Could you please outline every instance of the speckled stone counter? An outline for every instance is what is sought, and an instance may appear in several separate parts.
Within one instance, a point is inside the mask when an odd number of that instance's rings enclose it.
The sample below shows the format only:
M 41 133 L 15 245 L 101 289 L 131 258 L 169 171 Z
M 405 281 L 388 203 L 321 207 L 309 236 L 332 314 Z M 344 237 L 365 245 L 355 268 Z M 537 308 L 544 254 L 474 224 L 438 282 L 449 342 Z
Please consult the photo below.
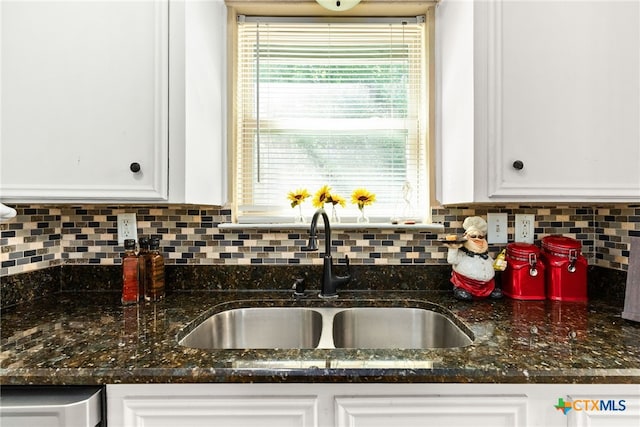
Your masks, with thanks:
M 447 291 L 343 291 L 337 300 L 320 300 L 312 290 L 304 299 L 295 299 L 290 291 L 207 291 L 172 291 L 163 302 L 127 307 L 120 306 L 118 292 L 61 292 L 40 300 L 3 310 L 1 327 L 0 380 L 1 384 L 71 384 L 257 382 L 368 382 L 541 383 L 640 383 L 640 325 L 621 319 L 619 308 L 594 300 L 587 304 L 513 300 L 458 302 Z M 298 350 L 200 350 L 179 346 L 176 337 L 185 333 L 192 321 L 229 308 L 271 306 L 405 306 L 431 309 L 456 316 L 458 323 L 475 335 L 473 344 L 462 348 L 415 350 L 306 349 Z

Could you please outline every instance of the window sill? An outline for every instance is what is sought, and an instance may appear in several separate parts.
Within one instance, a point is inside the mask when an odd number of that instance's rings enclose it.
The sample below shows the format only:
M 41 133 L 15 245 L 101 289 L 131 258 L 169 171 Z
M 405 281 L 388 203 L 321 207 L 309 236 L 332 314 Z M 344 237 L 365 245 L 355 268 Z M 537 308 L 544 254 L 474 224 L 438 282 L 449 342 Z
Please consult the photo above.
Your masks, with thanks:
M 414 224 L 369 223 L 365 224 L 351 223 L 331 223 L 331 230 L 352 230 L 356 231 L 365 230 L 401 230 L 418 231 L 443 232 L 445 227 L 441 224 L 426 224 L 422 223 Z M 267 230 L 308 230 L 311 223 L 221 223 L 217 227 L 222 230 L 242 230 L 246 229 Z M 322 220 L 318 224 L 319 229 L 323 227 Z

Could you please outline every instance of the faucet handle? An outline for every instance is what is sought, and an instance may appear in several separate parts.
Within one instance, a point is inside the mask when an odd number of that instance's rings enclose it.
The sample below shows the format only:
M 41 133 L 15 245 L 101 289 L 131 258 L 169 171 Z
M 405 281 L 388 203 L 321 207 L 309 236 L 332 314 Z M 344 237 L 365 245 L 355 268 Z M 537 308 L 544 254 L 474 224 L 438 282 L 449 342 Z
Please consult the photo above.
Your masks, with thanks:
M 301 250 L 304 251 L 317 251 L 318 249 L 318 245 L 317 236 L 311 235 L 309 238 L 308 244 L 307 245 L 302 247 Z
M 292 287 L 293 290 L 295 295 L 304 295 L 305 289 L 305 279 L 303 278 L 297 278 L 294 283 Z
M 348 255 L 345 255 L 345 261 L 347 268 L 347 276 L 349 277 L 351 276 L 350 263 Z

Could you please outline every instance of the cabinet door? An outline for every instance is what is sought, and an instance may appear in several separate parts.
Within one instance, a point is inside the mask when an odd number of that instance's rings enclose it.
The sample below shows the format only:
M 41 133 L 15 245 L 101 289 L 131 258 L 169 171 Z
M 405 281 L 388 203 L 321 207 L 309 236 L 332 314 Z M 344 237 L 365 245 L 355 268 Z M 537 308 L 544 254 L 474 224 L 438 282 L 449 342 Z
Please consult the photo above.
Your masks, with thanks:
M 599 393 L 595 392 L 585 393 L 574 393 L 569 395 L 565 401 L 571 402 L 573 409 L 568 410 L 567 415 L 567 427 L 574 427 L 586 426 L 595 427 L 637 427 L 640 423 L 640 386 L 636 388 L 636 393 L 626 393 L 622 390 L 616 393 Z
M 308 427 L 317 426 L 317 397 L 313 395 L 279 394 L 277 390 L 267 395 L 261 385 L 257 385 L 253 392 L 245 387 L 203 385 L 199 384 L 179 385 L 151 384 L 149 385 L 122 385 L 108 386 L 107 391 L 109 424 L 124 427 L 174 427 L 178 426 L 201 427 L 221 426 L 230 427 Z M 237 393 L 235 389 L 240 389 L 242 393 Z
M 3 199 L 38 200 L 164 200 L 167 195 L 168 154 L 167 141 L 168 83 L 168 1 L 8 1 L 0 2 L 1 44 L 1 164 L 0 189 Z
M 489 196 L 549 199 L 607 199 L 640 200 L 640 2 L 578 1 L 573 2 L 501 1 L 493 3 L 489 24 L 495 37 L 489 63 L 491 77 L 489 83 L 494 115 L 489 117 L 491 134 L 488 140 Z M 522 169 L 512 166 L 518 161 L 522 162 Z
M 527 396 L 456 396 L 452 397 L 434 396 L 412 396 L 336 397 L 336 409 L 337 427 L 384 427 L 392 425 L 400 425 L 404 427 L 442 426 L 449 425 L 474 427 L 483 425 L 513 427 L 527 425 Z
M 477 2 L 461 2 L 441 0 L 436 11 L 437 129 L 438 200 L 444 204 L 473 202 L 620 201 L 640 202 L 640 43 L 640 2 L 604 1 L 541 2 L 537 0 Z

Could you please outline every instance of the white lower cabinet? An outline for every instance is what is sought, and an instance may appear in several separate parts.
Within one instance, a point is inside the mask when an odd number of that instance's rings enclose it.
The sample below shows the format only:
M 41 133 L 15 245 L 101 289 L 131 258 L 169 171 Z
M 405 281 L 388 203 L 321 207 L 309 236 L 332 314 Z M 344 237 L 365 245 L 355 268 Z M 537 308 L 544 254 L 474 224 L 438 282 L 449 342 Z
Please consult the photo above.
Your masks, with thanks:
M 316 402 L 313 397 L 281 396 L 268 397 L 264 396 L 229 397 L 219 396 L 168 396 L 160 397 L 156 396 L 152 398 L 126 397 L 122 421 L 117 421 L 116 425 L 160 427 L 171 427 L 180 425 L 193 426 L 210 426 L 213 420 L 217 424 L 228 426 L 250 426 L 254 425 L 267 426 L 301 426 L 310 427 L 316 425 Z
M 385 427 L 395 425 L 405 427 L 444 426 L 448 427 L 469 426 L 515 427 L 524 426 L 622 426 L 637 427 L 640 423 L 640 385 L 515 384 L 304 384 L 157 384 L 107 385 L 107 414 L 109 425 L 128 427 L 272 426 L 327 427 Z M 565 412 L 557 408 L 560 400 L 574 406 Z
M 345 427 L 379 427 L 394 425 L 403 426 L 423 426 L 427 425 L 442 426 L 467 426 L 472 427 L 483 426 L 502 427 L 525 426 L 527 415 L 527 395 L 444 396 L 440 395 L 423 395 L 415 396 L 393 395 L 385 396 L 335 397 L 336 426 Z
M 569 400 L 572 404 L 572 409 L 567 412 L 567 427 L 579 427 L 583 426 L 596 427 L 615 427 L 640 426 L 640 405 L 639 403 L 640 385 L 636 385 L 634 390 L 632 389 L 628 391 L 623 388 L 603 396 L 601 393 L 589 392 L 577 392 L 569 396 Z
M 295 393 L 296 389 L 281 390 L 279 386 L 251 385 L 166 385 L 107 385 L 109 425 L 139 427 L 191 427 L 230 426 L 247 427 L 251 426 L 308 427 L 316 426 L 318 418 L 318 397 L 314 395 L 306 395 Z

